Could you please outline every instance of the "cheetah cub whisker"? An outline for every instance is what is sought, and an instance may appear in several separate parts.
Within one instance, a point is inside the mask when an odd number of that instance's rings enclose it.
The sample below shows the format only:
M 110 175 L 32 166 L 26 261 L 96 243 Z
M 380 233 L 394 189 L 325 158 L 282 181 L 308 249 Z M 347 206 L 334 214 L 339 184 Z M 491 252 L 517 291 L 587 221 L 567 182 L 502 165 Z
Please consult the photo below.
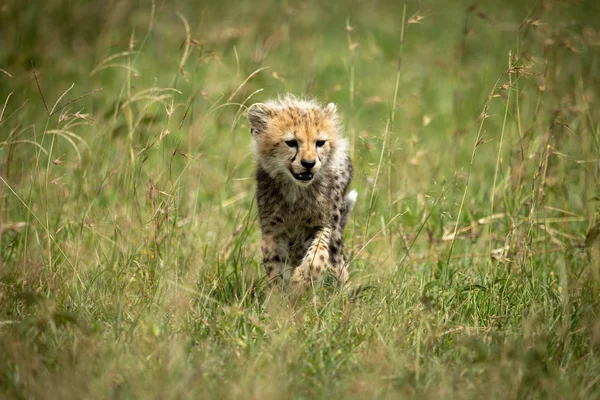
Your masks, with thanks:
M 262 237 L 263 262 L 269 284 L 273 287 L 282 288 L 285 282 L 284 273 L 291 270 L 289 285 L 293 294 L 303 293 L 322 277 L 326 270 L 330 269 L 339 282 L 343 283 L 349 278 L 343 248 L 343 234 L 349 213 L 357 200 L 357 191 L 348 191 L 352 176 L 352 166 L 347 147 L 347 141 L 342 137 L 341 126 L 334 103 L 323 106 L 316 101 L 287 96 L 265 103 L 258 103 L 251 106 L 248 111 L 252 140 L 252 146 L 257 166 L 257 201 Z

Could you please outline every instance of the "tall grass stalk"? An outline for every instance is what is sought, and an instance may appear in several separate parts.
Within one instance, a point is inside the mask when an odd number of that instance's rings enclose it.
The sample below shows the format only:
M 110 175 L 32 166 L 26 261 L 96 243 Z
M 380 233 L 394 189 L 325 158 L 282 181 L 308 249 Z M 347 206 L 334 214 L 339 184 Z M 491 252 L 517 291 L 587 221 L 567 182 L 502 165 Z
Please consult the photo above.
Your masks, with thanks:
M 390 130 L 393 125 L 397 104 L 397 99 L 399 87 L 403 47 L 404 43 L 404 35 L 406 11 L 406 4 L 404 4 L 401 24 L 400 45 L 400 51 L 398 60 L 392 105 L 389 117 L 384 128 L 382 140 L 382 145 L 372 188 L 369 202 L 368 215 L 364 233 L 363 240 L 366 241 L 367 236 L 370 225 L 375 198 L 375 194 L 382 165 L 388 139 L 388 135 Z M 389 167 L 387 172 L 391 173 L 391 169 Z
M 485 120 L 489 117 L 487 113 L 490 104 L 494 96 L 498 83 L 501 78 L 498 78 L 494 84 L 487 98 L 480 116 L 478 129 L 477 129 L 469 163 L 465 185 L 462 196 L 451 241 L 446 260 L 446 264 L 449 264 L 456 239 L 458 231 L 458 227 L 460 223 L 467 193 L 469 186 L 474 163 L 476 150 L 482 142 L 482 132 Z
M 508 62 L 508 68 L 507 68 L 509 80 L 509 84 L 507 90 L 507 96 L 502 125 L 500 136 L 500 141 L 498 147 L 496 163 L 494 172 L 494 176 L 490 198 L 490 214 L 489 212 L 490 219 L 494 214 L 494 205 L 496 190 L 498 172 L 500 165 L 503 150 L 504 136 L 509 107 L 510 103 L 511 93 L 513 90 L 512 72 L 511 68 L 513 61 L 512 53 L 509 51 Z M 492 241 L 493 243 L 492 231 L 493 223 L 490 221 L 488 232 L 489 238 L 488 251 L 490 255 L 490 262 L 492 262 Z

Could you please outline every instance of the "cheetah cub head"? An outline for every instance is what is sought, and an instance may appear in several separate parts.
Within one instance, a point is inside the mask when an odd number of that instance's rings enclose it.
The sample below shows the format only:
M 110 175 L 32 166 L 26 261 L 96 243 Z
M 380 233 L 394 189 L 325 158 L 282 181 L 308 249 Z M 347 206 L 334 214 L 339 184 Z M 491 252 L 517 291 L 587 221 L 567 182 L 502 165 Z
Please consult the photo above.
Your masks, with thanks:
M 335 105 L 331 103 L 324 107 L 314 101 L 299 100 L 293 97 L 287 97 L 274 101 L 253 104 L 248 111 L 248 119 L 250 123 L 252 138 L 252 147 L 257 163 L 273 178 L 293 182 L 301 186 L 307 186 L 319 179 L 320 173 L 329 163 L 343 141 L 339 136 L 339 123 Z

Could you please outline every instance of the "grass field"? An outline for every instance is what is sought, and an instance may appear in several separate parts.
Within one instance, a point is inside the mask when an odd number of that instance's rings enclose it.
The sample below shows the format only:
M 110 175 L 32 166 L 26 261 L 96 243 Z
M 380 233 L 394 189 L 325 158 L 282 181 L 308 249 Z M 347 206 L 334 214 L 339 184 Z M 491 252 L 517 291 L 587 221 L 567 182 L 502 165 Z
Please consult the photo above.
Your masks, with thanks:
M 600 366 L 600 3 L 593 1 L 373 1 L 277 1 L 245 2 L 6 0 L 0 8 L 0 398 L 32 399 L 177 398 L 600 398 Z M 267 292 L 261 258 L 246 106 L 289 92 L 336 103 L 351 144 L 358 201 L 345 232 L 352 279 L 341 289 L 328 279 L 295 307 L 283 296 Z

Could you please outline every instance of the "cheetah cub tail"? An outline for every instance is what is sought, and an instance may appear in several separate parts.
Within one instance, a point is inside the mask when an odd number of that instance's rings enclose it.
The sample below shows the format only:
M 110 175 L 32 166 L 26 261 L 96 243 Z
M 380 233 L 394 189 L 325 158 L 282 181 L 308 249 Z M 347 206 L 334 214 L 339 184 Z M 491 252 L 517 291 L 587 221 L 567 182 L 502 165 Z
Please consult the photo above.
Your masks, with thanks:
M 358 196 L 358 192 L 355 190 L 351 190 L 347 195 L 345 200 L 346 200 L 347 207 L 348 213 L 352 210 L 356 202 Z

